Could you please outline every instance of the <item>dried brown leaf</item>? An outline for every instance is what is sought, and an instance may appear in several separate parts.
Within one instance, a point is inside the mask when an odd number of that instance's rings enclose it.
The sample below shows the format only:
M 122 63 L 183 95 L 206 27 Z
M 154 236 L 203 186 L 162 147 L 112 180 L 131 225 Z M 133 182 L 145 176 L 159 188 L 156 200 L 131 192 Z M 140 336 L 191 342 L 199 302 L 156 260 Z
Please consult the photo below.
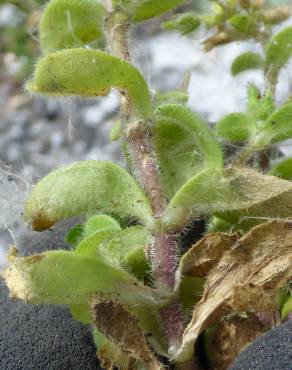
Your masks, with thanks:
M 240 316 L 224 317 L 219 323 L 216 329 L 211 345 L 210 351 L 212 354 L 212 362 L 214 370 L 226 370 L 240 353 L 260 335 L 264 334 L 266 330 L 265 327 L 254 314 L 246 317 Z
M 107 300 L 95 300 L 93 299 L 91 303 L 91 312 L 92 318 L 97 329 L 101 332 L 124 353 L 134 360 L 141 360 L 146 365 L 148 370 L 161 370 L 164 368 L 152 353 L 147 343 L 144 335 L 138 324 L 138 319 L 134 316 L 123 306 L 118 303 Z
M 216 267 L 212 269 L 206 281 L 205 291 L 201 300 L 195 307 L 191 321 L 184 332 L 182 345 L 175 355 L 176 361 L 186 361 L 191 355 L 198 336 L 210 323 L 231 311 L 259 311 L 272 310 L 273 304 L 271 298 L 275 289 L 279 288 L 292 278 L 292 222 L 278 220 L 269 222 L 255 227 L 245 236 L 235 243 L 232 249 L 224 254 Z
M 113 370 L 117 368 L 120 370 L 134 370 L 135 368 L 136 360 L 130 357 L 125 353 L 120 350 L 114 343 L 108 341 L 99 348 L 96 354 L 100 362 L 102 368 L 108 370 Z
M 179 274 L 184 276 L 193 277 L 205 277 L 209 272 L 219 261 L 224 253 L 231 248 L 238 239 L 239 238 L 237 234 L 232 235 L 218 232 L 208 234 L 189 249 L 187 253 L 185 253 L 181 259 L 179 269 Z

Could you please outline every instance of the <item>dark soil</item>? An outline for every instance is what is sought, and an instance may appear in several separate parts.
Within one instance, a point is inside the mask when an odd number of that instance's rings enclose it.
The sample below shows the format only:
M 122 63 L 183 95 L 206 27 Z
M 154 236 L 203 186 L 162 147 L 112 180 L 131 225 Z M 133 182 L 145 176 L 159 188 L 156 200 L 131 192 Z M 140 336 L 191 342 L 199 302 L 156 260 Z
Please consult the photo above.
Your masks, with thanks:
M 7 288 L 0 281 L 0 370 L 7 370 L 74 370 L 97 370 L 101 369 L 95 355 L 96 350 L 92 338 L 90 327 L 80 324 L 72 319 L 67 307 L 48 305 L 31 305 L 9 299 Z M 72 226 L 72 221 L 70 224 L 42 234 L 37 234 L 30 240 L 23 241 L 23 247 L 20 247 L 20 254 L 31 254 L 50 249 L 68 249 L 63 240 L 66 230 Z
M 228 370 L 292 370 L 292 322 L 291 320 L 272 330 L 265 335 L 257 338 L 253 344 L 240 354 L 234 363 Z

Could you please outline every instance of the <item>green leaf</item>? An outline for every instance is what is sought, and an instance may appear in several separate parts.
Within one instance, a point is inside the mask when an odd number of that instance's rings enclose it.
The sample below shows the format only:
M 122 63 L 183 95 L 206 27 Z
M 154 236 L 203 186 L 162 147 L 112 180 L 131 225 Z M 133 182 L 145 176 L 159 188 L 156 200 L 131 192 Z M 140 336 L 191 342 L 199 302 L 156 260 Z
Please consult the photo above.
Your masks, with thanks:
M 257 129 L 256 123 L 253 118 L 248 115 L 244 113 L 233 113 L 228 115 L 223 118 L 217 123 L 215 128 L 217 137 L 218 137 L 231 142 L 245 141 L 249 141 L 250 138 L 256 133 Z
M 107 242 L 103 243 L 98 249 L 99 253 L 106 256 L 111 262 L 116 261 L 116 264 L 122 267 L 135 275 L 138 279 L 142 279 L 149 273 L 150 269 L 149 265 L 146 260 L 145 253 L 145 248 L 150 242 L 150 238 L 151 236 L 148 230 L 140 226 L 133 226 L 120 231 L 114 234 L 112 238 Z
M 286 104 L 273 113 L 265 123 L 261 129 L 260 132 L 254 140 L 255 144 L 261 146 L 286 140 L 292 137 L 292 102 Z
M 208 169 L 201 172 L 190 180 L 179 190 L 171 201 L 163 217 L 164 225 L 168 230 L 177 229 L 187 224 L 193 219 L 203 215 L 215 213 L 218 217 L 230 222 L 234 222 L 243 217 L 292 217 L 292 183 L 274 177 L 261 174 L 249 169 L 239 168 L 228 168 L 223 170 Z
M 261 120 L 264 121 L 268 119 L 270 115 L 274 112 L 275 108 L 275 104 L 273 96 L 270 91 L 267 91 L 265 95 L 261 97 L 261 94 L 258 88 L 255 84 L 249 84 L 248 91 L 248 111 L 252 117 L 257 120 Z
M 219 168 L 223 166 L 223 161 L 221 149 L 213 134 L 209 129 L 206 123 L 201 120 L 195 113 L 190 111 L 187 107 L 176 104 L 168 104 L 158 108 L 155 113 L 156 123 L 154 127 L 154 143 L 162 175 L 162 180 L 164 188 L 168 197 L 171 198 L 178 188 L 204 167 L 208 167 Z
M 285 180 L 291 181 L 292 179 L 292 158 L 288 158 L 275 165 L 269 172 L 270 175 L 276 176 Z
M 281 311 L 281 316 L 282 320 L 286 319 L 288 316 L 288 315 L 292 313 L 292 297 L 290 296 L 286 302 L 284 304 Z
M 84 324 L 91 324 L 92 322 L 90 313 L 90 309 L 89 304 L 72 304 L 69 306 L 72 317 L 76 320 Z
M 204 285 L 204 279 L 195 277 L 184 277 L 181 282 L 179 288 L 179 294 L 183 307 L 185 311 L 190 312 L 192 311 L 196 303 L 201 299 L 203 291 Z
M 27 200 L 24 213 L 25 220 L 31 223 L 34 230 L 39 231 L 45 230 L 49 228 L 57 222 L 65 218 L 92 213 L 98 211 L 115 215 L 119 218 L 126 221 L 130 218 L 136 218 L 149 227 L 153 224 L 152 212 L 147 198 L 143 191 L 131 176 L 122 168 L 108 161 L 100 161 L 90 160 L 75 163 L 57 170 L 44 177 L 33 189 Z
M 232 26 L 234 29 L 240 32 L 245 33 L 251 33 L 252 29 L 253 29 L 254 23 L 251 17 L 247 15 L 241 14 L 237 14 L 228 20 L 228 21 Z
M 292 26 L 290 26 L 280 31 L 280 32 L 273 36 L 267 46 L 266 53 L 266 57 L 267 69 L 272 71 L 270 72 L 277 75 L 281 68 L 285 66 L 285 65 L 289 60 L 292 55 Z
M 118 301 L 124 304 L 131 305 L 141 304 L 146 305 L 153 305 L 159 297 L 158 293 L 154 290 L 143 285 L 125 271 L 117 269 L 96 258 L 92 258 L 67 251 L 57 250 L 59 251 L 49 251 L 41 254 L 28 257 L 17 257 L 14 255 L 10 255 L 10 266 L 5 270 L 3 274 L 12 297 L 21 299 L 28 303 L 69 304 L 86 304 L 93 296 Z
M 98 248 L 101 244 L 103 241 L 108 240 L 114 235 L 118 232 L 115 230 L 108 229 L 106 230 L 98 231 L 94 233 L 92 233 L 88 236 L 83 239 L 78 245 L 75 250 L 75 253 L 94 258 L 98 256 L 104 258 L 102 259 L 106 260 L 106 258 L 102 253 L 98 253 Z
M 34 74 L 34 80 L 30 81 L 26 84 L 26 88 L 29 92 L 55 96 L 73 96 L 77 95 L 85 97 L 107 96 L 112 87 L 123 89 L 127 91 L 137 114 L 147 118 L 151 113 L 151 102 L 150 95 L 147 84 L 138 70 L 130 64 L 118 58 L 97 50 L 81 48 L 58 51 L 40 59 L 37 64 Z
M 98 231 L 110 230 L 114 230 L 118 231 L 122 229 L 121 228 L 117 221 L 111 217 L 107 215 L 95 215 L 88 218 L 88 219 L 84 225 L 84 236 L 86 237 Z
M 67 49 L 77 47 L 81 47 L 98 39 L 103 35 L 103 23 L 106 13 L 102 5 L 96 1 L 88 0 L 51 0 L 48 4 L 41 18 L 40 25 L 40 43 L 43 53 L 46 54 L 62 49 Z
M 98 231 L 84 238 L 75 250 L 76 253 L 88 256 L 101 258 L 106 262 L 113 266 L 119 267 L 125 269 L 140 279 L 144 279 L 149 273 L 149 266 L 146 260 L 145 253 L 145 247 L 150 241 L 150 232 L 141 226 L 134 226 L 122 230 L 110 229 Z
M 172 30 L 177 31 L 184 35 L 188 34 L 197 30 L 201 23 L 200 18 L 195 14 L 189 13 L 185 13 L 181 15 L 176 19 L 166 22 L 162 23 L 162 28 L 166 30 Z
M 262 58 L 259 54 L 252 52 L 247 52 L 240 54 L 233 62 L 231 68 L 232 75 L 235 76 L 243 72 L 253 69 L 259 69 L 263 67 L 263 62 Z
M 183 3 L 185 1 L 183 0 L 165 0 L 161 1 L 153 0 L 139 0 L 134 8 L 133 15 L 133 20 L 134 22 L 138 22 L 146 20 L 152 18 L 170 10 L 171 9 Z
M 220 232 L 226 232 L 230 231 L 231 228 L 232 230 L 233 224 L 214 216 L 211 220 L 208 226 L 207 232 L 209 233 Z
M 83 225 L 79 224 L 79 225 L 74 226 L 67 234 L 65 237 L 65 242 L 69 244 L 74 247 L 77 245 L 82 238 L 83 234 Z

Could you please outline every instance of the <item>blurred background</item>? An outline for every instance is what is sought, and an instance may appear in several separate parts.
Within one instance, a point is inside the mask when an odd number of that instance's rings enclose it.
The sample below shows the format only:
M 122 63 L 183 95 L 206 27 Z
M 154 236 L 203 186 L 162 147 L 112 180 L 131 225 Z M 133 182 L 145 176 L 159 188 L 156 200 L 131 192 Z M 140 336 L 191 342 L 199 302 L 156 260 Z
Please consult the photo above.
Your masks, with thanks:
M 24 83 L 30 76 L 35 62 L 40 54 L 37 30 L 40 12 L 27 13 L 25 7 L 14 6 L 13 2 L 23 3 L 20 1 L 8 1 L 0 0 L 0 270 L 4 265 L 8 246 L 17 243 L 24 238 L 28 241 L 36 235 L 25 228 L 22 219 L 23 200 L 34 182 L 54 168 L 82 159 L 110 159 L 116 162 L 122 161 L 118 143 L 110 141 L 108 136 L 113 124 L 118 117 L 119 101 L 118 93 L 113 92 L 107 98 L 90 100 L 68 99 L 49 99 L 28 96 L 23 89 Z M 233 59 L 242 51 L 259 49 L 257 45 L 247 42 L 235 43 L 215 49 L 208 53 L 203 52 L 201 42 L 206 36 L 206 31 L 201 31 L 194 36 L 182 37 L 175 33 L 162 31 L 160 27 L 161 18 L 145 22 L 134 29 L 131 38 L 131 53 L 134 63 L 142 72 L 154 91 L 164 91 L 179 88 L 187 71 L 191 71 L 189 107 L 198 112 L 209 122 L 215 122 L 227 113 L 244 110 L 246 102 L 246 89 L 248 82 L 252 81 L 262 84 L 263 78 L 261 72 L 247 72 L 235 78 L 230 75 L 230 67 Z M 280 103 L 292 92 L 292 63 L 281 72 L 286 78 L 281 78 L 276 97 Z M 206 11 L 210 3 L 205 0 L 187 1 L 185 6 L 177 8 L 176 13 L 188 10 Z M 292 147 L 289 142 L 283 144 L 281 148 L 283 155 L 292 156 Z M 291 4 L 291 0 L 269 0 L 270 5 Z M 162 17 L 166 20 L 172 15 L 168 13 Z M 41 5 L 46 1 L 38 1 Z

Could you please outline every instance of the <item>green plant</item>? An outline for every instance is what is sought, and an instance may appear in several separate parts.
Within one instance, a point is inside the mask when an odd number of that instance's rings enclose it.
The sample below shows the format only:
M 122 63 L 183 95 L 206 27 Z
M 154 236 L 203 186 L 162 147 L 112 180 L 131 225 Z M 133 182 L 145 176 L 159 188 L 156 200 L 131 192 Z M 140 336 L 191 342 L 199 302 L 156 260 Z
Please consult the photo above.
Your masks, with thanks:
M 102 4 L 93 0 L 51 0 L 45 9 L 40 24 L 41 47 L 44 55 L 37 63 L 33 78 L 26 86 L 29 92 L 51 96 L 106 96 L 113 86 L 121 92 L 121 123 L 115 127 L 112 137 L 121 141 L 127 163 L 127 170 L 107 161 L 81 161 L 53 172 L 36 184 L 25 204 L 25 219 L 37 231 L 46 230 L 62 219 L 74 216 L 85 216 L 85 222 L 70 231 L 66 239 L 72 246 L 72 251 L 51 251 L 29 257 L 19 257 L 15 248 L 10 255 L 10 266 L 3 275 L 13 297 L 32 303 L 68 304 L 75 320 L 94 324 L 94 337 L 103 366 L 109 369 L 115 366 L 121 369 L 163 369 L 156 355 L 164 356 L 179 369 L 196 369 L 198 365 L 194 354 L 196 341 L 201 333 L 204 337 L 205 349 L 214 367 L 225 369 L 234 358 L 232 331 L 236 330 L 236 348 L 240 350 L 267 328 L 258 320 L 261 312 L 270 322 L 282 310 L 283 318 L 287 316 L 291 305 L 288 283 L 292 275 L 291 217 L 292 213 L 292 183 L 279 177 L 291 178 L 290 161 L 271 169 L 272 150 L 271 145 L 292 137 L 291 123 L 292 105 L 289 99 L 278 108 L 275 101 L 275 91 L 280 72 L 292 54 L 292 28 L 288 27 L 273 35 L 273 25 L 287 18 L 286 8 L 267 10 L 259 0 L 213 1 L 214 13 L 205 17 L 188 13 L 166 23 L 165 28 L 178 30 L 184 34 L 195 31 L 203 22 L 215 32 L 204 42 L 207 50 L 223 43 L 252 38 L 263 46 L 262 56 L 250 51 L 236 58 L 232 66 L 233 76 L 251 68 L 262 68 L 266 81 L 263 92 L 253 84 L 248 87 L 248 107 L 246 112 L 234 113 L 223 118 L 212 128 L 186 106 L 187 95 L 183 90 L 152 96 L 142 74 L 131 64 L 128 46 L 128 35 L 132 24 L 148 19 L 181 4 L 183 0 L 167 0 L 158 3 L 152 0 L 112 0 Z M 188 228 L 197 229 L 194 221 L 203 217 L 209 225 L 204 237 L 183 254 L 184 242 L 183 236 Z M 224 159 L 223 142 L 241 143 L 243 149 Z M 105 44 L 110 53 L 95 49 Z M 203 236 L 197 231 L 197 239 Z

